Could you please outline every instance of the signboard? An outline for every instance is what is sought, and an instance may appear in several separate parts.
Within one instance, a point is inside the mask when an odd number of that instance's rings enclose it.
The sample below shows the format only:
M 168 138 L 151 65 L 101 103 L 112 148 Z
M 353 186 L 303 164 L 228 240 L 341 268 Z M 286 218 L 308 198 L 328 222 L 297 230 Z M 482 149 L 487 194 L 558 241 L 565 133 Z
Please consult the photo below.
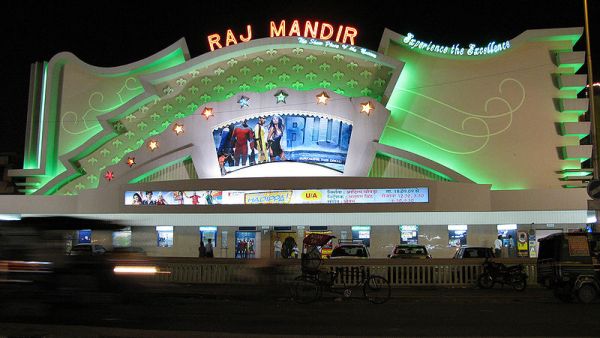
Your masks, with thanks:
M 334 40 L 339 43 L 354 45 L 358 30 L 351 26 L 335 25 L 325 22 L 313 21 L 307 20 L 301 23 L 299 20 L 293 20 L 288 26 L 286 20 L 281 20 L 280 22 L 270 21 L 269 32 L 269 37 L 279 37 L 292 36 L 325 40 Z M 247 25 L 245 34 L 235 34 L 232 29 L 227 29 L 226 33 L 223 37 L 217 33 L 207 36 L 209 47 L 211 51 L 224 47 L 237 44 L 239 42 L 247 42 L 253 39 L 253 29 L 251 25 Z
M 506 41 L 499 43 L 493 41 L 484 46 L 478 46 L 472 43 L 467 46 L 469 47 L 464 47 L 459 44 L 453 44 L 452 46 L 446 45 L 442 45 L 429 41 L 420 40 L 416 39 L 414 34 L 408 32 L 405 38 L 401 41 L 411 49 L 415 49 L 443 55 L 474 56 L 496 54 L 507 49 L 511 48 L 510 41 Z
M 427 187 L 417 187 L 413 188 L 391 188 L 369 189 L 318 189 L 296 190 L 227 190 L 223 191 L 217 190 L 189 191 L 125 191 L 125 205 L 136 206 L 192 205 L 243 205 L 266 204 L 365 204 L 390 203 L 394 204 L 411 203 L 429 203 L 429 192 Z M 160 203 L 156 203 L 156 199 L 160 199 Z M 149 200 L 140 196 L 146 196 Z

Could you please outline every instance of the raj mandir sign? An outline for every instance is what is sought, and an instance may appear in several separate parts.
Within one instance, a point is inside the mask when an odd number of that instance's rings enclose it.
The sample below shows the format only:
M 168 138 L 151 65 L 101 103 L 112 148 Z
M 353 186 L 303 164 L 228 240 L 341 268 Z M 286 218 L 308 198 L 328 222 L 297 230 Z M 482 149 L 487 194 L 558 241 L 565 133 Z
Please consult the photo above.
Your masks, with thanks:
M 324 40 L 333 40 L 339 43 L 354 45 L 358 32 L 356 28 L 350 26 L 338 25 L 337 27 L 329 23 L 316 21 L 305 21 L 302 25 L 299 20 L 293 20 L 291 24 L 286 27 L 286 20 L 281 20 L 278 25 L 275 21 L 270 21 L 269 37 L 279 37 L 292 36 Z M 212 34 L 207 37 L 209 45 L 211 51 L 224 47 L 237 44 L 240 42 L 249 42 L 253 37 L 251 25 L 247 25 L 245 34 L 236 35 L 232 29 L 228 29 L 224 37 L 217 33 Z

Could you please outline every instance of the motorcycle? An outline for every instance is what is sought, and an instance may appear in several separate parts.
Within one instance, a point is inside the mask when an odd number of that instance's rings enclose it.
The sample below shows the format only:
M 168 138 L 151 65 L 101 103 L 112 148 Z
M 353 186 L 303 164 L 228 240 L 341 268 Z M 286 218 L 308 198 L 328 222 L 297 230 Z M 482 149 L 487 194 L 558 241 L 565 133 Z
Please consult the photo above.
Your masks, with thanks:
M 522 291 L 526 289 L 527 276 L 524 272 L 524 266 L 520 264 L 508 267 L 501 263 L 497 263 L 486 259 L 483 264 L 483 271 L 478 278 L 478 286 L 483 289 L 490 289 L 497 283 L 504 285 L 510 285 L 514 289 L 518 291 Z

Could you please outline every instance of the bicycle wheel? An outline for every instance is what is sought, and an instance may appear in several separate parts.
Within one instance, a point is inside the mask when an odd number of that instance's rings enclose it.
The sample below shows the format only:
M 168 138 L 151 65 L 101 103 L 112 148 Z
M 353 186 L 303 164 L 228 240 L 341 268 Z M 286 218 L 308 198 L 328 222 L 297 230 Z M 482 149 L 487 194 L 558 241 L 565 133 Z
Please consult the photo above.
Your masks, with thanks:
M 305 304 L 310 303 L 314 301 L 319 298 L 320 294 L 320 288 L 317 283 L 316 279 L 308 278 L 303 276 L 299 276 L 293 282 L 291 290 L 294 301 L 300 304 Z
M 389 300 L 391 293 L 391 288 L 388 281 L 384 277 L 373 275 L 368 278 L 363 287 L 363 291 L 364 295 L 371 303 L 378 304 L 382 304 Z

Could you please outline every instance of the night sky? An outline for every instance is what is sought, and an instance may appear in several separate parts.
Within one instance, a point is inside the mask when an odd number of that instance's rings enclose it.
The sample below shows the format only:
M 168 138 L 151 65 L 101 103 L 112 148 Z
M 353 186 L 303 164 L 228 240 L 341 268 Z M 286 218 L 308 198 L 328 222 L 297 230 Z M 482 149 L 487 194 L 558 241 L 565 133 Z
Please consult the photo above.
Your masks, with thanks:
M 209 51 L 207 36 L 213 33 L 224 35 L 228 27 L 238 34 L 245 34 L 246 24 L 253 25 L 253 39 L 268 37 L 269 20 L 313 20 L 353 26 L 359 30 L 356 44 L 376 51 L 385 27 L 401 34 L 412 32 L 418 39 L 446 45 L 475 43 L 479 45 L 512 39 L 527 29 L 584 27 L 583 0 L 515 1 L 511 0 L 445 1 L 418 0 L 410 1 L 305 1 L 159 1 L 158 5 L 149 1 L 99 1 L 95 2 L 11 1 L 5 3 L 1 12 L 3 86 L 0 92 L 0 152 L 16 152 L 19 157 L 23 153 L 30 65 L 37 61 L 48 61 L 58 52 L 69 51 L 90 65 L 105 67 L 121 66 L 148 57 L 184 37 L 193 58 Z M 600 46 L 600 1 L 589 0 L 591 20 L 591 41 L 594 46 Z M 600 62 L 594 61 L 595 82 L 600 80 Z M 574 49 L 585 50 L 585 34 Z M 600 51 L 595 47 L 592 51 L 595 60 L 600 60 Z M 584 66 L 580 72 L 587 72 Z

